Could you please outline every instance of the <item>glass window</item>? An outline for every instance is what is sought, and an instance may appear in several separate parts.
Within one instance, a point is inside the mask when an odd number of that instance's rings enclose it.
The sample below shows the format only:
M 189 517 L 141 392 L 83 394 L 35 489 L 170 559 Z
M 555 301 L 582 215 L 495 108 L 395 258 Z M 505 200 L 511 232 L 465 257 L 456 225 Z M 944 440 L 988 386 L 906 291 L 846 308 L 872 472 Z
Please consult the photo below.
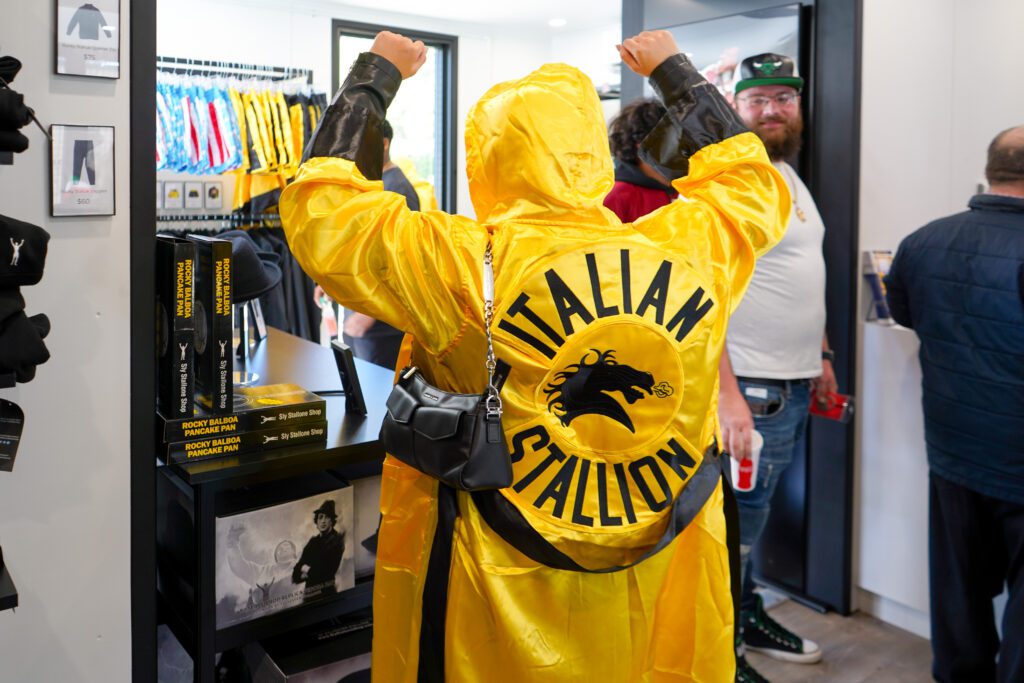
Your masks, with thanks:
M 455 176 L 454 119 L 455 89 L 454 68 L 457 37 L 432 34 L 416 34 L 404 29 L 389 29 L 425 43 L 427 47 L 427 59 L 416 76 L 404 82 L 388 111 L 387 118 L 394 131 L 390 155 L 394 161 L 406 159 L 411 162 L 418 176 L 432 184 L 440 208 L 449 211 L 455 211 Z M 336 76 L 334 85 L 335 91 L 359 54 L 369 50 L 374 34 L 388 27 L 373 27 L 334 21 Z

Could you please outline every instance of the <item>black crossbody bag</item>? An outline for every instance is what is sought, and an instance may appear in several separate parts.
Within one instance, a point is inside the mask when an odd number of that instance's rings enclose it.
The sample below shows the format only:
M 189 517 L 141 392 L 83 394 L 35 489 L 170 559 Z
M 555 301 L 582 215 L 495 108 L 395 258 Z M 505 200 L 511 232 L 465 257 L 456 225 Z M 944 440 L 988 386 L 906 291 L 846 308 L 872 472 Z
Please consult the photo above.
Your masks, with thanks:
M 496 365 L 491 330 L 493 311 L 494 284 L 491 245 L 487 246 L 484 258 L 484 305 L 487 354 L 485 364 L 489 382 L 483 394 L 457 394 L 438 389 L 427 382 L 415 366 L 405 367 L 387 402 L 387 412 L 381 428 L 380 438 L 387 452 L 401 461 L 455 489 L 470 491 L 492 490 L 508 487 L 512 482 L 512 466 L 501 423 L 502 407 L 498 390 L 493 383 Z

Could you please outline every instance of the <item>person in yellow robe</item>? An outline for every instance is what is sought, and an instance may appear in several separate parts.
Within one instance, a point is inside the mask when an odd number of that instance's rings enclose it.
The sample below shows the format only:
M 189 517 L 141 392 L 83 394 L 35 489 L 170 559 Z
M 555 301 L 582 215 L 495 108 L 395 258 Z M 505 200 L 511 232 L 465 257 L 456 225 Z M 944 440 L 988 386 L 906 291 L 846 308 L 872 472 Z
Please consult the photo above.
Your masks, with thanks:
M 294 181 L 282 194 L 281 213 L 292 251 L 304 269 L 338 302 L 406 331 L 413 339 L 412 360 L 428 381 L 445 390 L 479 394 L 486 384 L 482 259 L 492 245 L 495 279 L 493 332 L 504 406 L 503 425 L 513 464 L 514 484 L 500 491 L 458 492 L 389 457 L 384 461 L 379 542 L 374 587 L 373 680 L 379 683 L 414 682 L 733 681 L 735 664 L 730 564 L 716 423 L 717 367 L 728 320 L 749 281 L 757 257 L 780 239 L 790 207 L 789 195 L 756 136 L 747 131 L 725 100 L 696 71 L 667 32 L 656 30 L 625 40 L 619 50 L 628 67 L 648 78 L 668 111 L 643 145 L 642 155 L 685 197 L 631 224 L 622 224 L 602 203 L 614 180 L 607 135 L 596 90 L 585 74 L 565 64 L 548 64 L 518 80 L 495 85 L 470 109 L 465 132 L 467 171 L 476 218 L 407 209 L 403 197 L 382 191 L 380 123 L 402 80 L 415 74 L 425 58 L 424 45 L 384 31 L 356 61 L 319 127 Z

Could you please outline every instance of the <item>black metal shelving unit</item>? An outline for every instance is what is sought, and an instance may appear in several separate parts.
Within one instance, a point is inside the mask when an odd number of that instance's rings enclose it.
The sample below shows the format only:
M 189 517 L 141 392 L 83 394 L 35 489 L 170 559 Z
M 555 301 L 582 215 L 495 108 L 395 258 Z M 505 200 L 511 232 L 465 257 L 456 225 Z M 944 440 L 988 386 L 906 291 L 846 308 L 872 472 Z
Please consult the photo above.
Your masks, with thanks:
M 237 500 L 258 489 L 281 492 L 273 494 L 283 502 L 303 478 L 325 476 L 348 482 L 380 473 L 384 455 L 378 436 L 393 373 L 363 361 L 355 361 L 369 412 L 366 416 L 347 414 L 333 353 L 328 349 L 272 328 L 246 367 L 260 375 L 262 383 L 292 382 L 326 394 L 328 427 L 327 443 L 271 450 L 181 464 L 160 464 L 156 476 L 157 606 L 160 617 L 191 656 L 196 682 L 214 681 L 216 654 L 330 620 L 341 620 L 371 608 L 373 578 L 365 578 L 335 596 L 218 629 L 216 617 L 216 517 L 234 513 Z
M 17 608 L 18 604 L 18 594 L 9 572 L 5 566 L 0 565 L 0 611 Z

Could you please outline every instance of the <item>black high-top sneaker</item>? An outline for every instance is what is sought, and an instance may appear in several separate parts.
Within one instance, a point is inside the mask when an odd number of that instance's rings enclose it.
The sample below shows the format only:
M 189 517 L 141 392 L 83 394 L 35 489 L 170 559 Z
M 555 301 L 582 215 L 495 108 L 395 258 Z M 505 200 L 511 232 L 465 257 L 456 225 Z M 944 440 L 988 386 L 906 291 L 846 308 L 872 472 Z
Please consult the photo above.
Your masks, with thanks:
M 744 655 L 738 655 L 736 663 L 736 683 L 771 683 L 748 663 Z
M 810 664 L 820 661 L 822 655 L 820 647 L 814 642 L 800 637 L 787 629 L 770 617 L 764 609 L 761 596 L 757 594 L 755 610 L 742 612 L 741 617 L 743 640 L 747 649 L 764 654 L 773 658 L 790 662 Z

